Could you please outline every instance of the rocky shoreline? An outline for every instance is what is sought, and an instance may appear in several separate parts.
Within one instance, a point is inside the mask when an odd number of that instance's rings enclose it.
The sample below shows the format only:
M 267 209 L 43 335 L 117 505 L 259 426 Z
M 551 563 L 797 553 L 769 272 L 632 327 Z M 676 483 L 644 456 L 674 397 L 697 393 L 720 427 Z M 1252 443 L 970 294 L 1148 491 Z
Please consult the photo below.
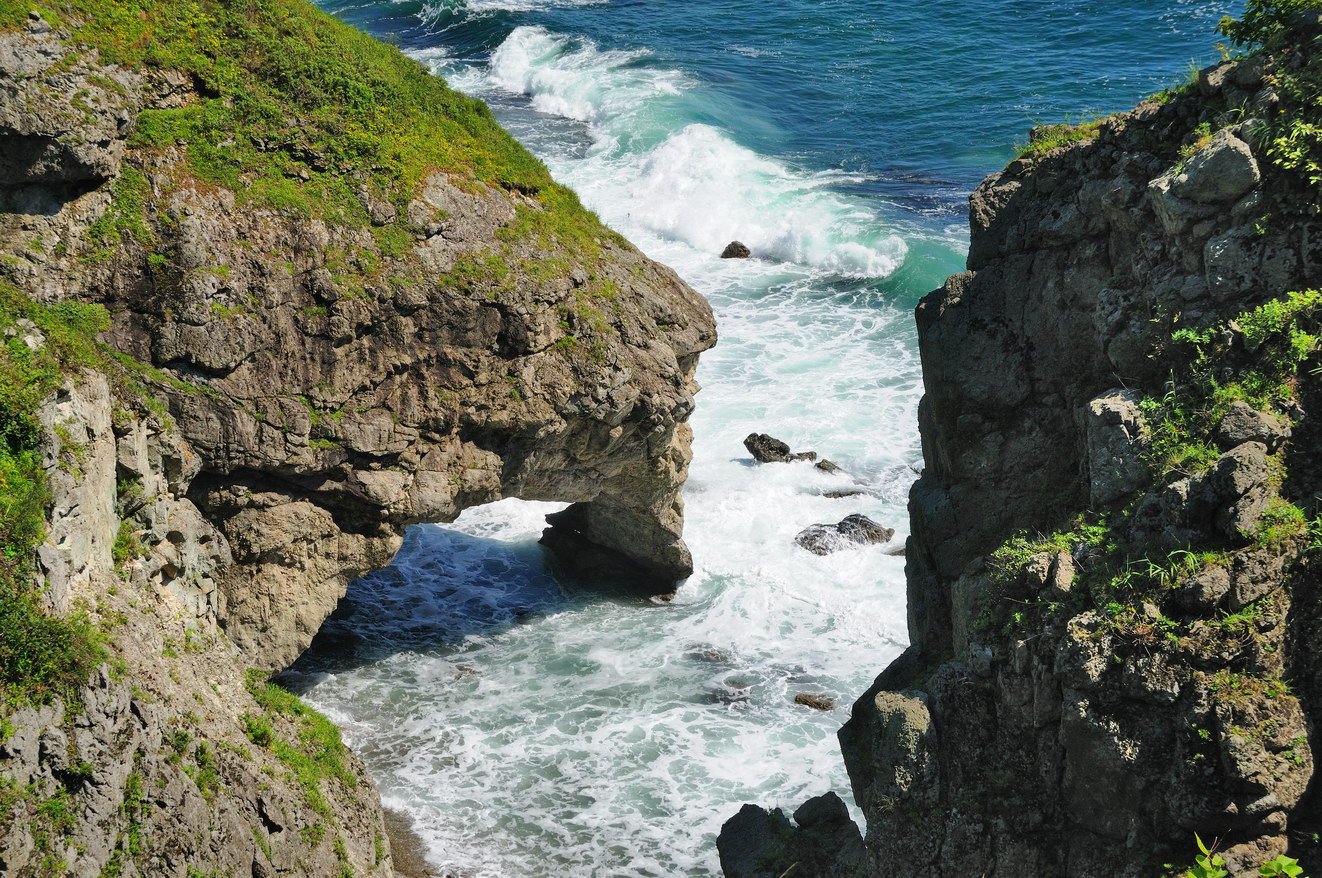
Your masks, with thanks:
M 0 283 L 4 414 L 32 429 L 2 433 L 0 491 L 33 485 L 25 497 L 0 496 L 0 585 L 25 615 L 0 631 L 0 655 L 33 654 L 33 661 L 6 663 L 0 726 L 0 870 L 10 875 L 94 874 L 422 875 L 425 863 L 403 820 L 383 815 L 374 785 L 331 723 L 264 678 L 302 653 L 354 578 L 390 562 L 408 525 L 453 520 L 464 509 L 508 496 L 573 503 L 545 539 L 581 566 L 627 563 L 646 594 L 667 593 L 692 567 L 681 533 L 697 356 L 716 342 L 710 306 L 674 275 L 607 230 L 497 125 L 483 105 L 455 94 L 420 65 L 298 0 L 258 12 L 205 0 L 205 16 L 155 1 L 126 19 L 115 5 L 74 1 L 57 14 L 9 10 L 0 21 Z M 47 655 L 22 638 L 57 637 L 70 645 Z M 347 103 L 337 95 L 348 83 L 371 99 Z M 12 388 L 49 387 L 34 399 Z
M 911 646 L 858 701 L 838 737 L 867 831 L 862 835 L 828 793 L 793 813 L 750 805 L 726 823 L 718 842 L 726 876 L 799 876 L 1152 876 L 1203 856 L 1209 874 L 1254 875 L 1316 852 L 1315 731 L 1322 719 L 1316 657 L 1319 503 L 1322 475 L 1316 452 L 1322 265 L 1315 187 L 1264 145 L 1302 109 L 1288 99 L 1301 77 L 1315 77 L 1315 39 L 1322 22 L 1310 12 L 1266 30 L 1266 52 L 1203 70 L 1195 81 L 1106 120 L 1038 131 L 1020 157 L 972 195 L 969 268 L 924 299 L 916 311 L 926 391 L 919 413 L 926 468 L 911 492 L 907 568 Z M 1213 849 L 1199 854 L 1195 833 Z

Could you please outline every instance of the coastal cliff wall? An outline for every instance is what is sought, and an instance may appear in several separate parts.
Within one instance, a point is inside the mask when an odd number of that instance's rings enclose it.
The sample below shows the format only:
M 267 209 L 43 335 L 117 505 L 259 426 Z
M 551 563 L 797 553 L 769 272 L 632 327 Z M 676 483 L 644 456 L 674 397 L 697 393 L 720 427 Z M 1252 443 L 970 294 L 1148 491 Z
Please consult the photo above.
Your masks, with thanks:
M 681 533 L 697 356 L 716 341 L 711 311 L 701 296 L 599 223 L 493 121 L 485 106 L 451 92 L 418 64 L 298 1 L 111 4 L 76 1 L 0 6 L 0 321 L 6 345 L 0 367 L 0 490 L 3 703 L 0 707 L 0 871 L 14 875 L 390 875 L 393 868 L 376 789 L 331 724 L 264 679 L 303 651 L 354 577 L 390 562 L 409 524 L 452 521 L 465 508 L 507 497 L 567 502 L 545 540 L 574 572 L 629 577 L 642 593 L 668 592 L 692 567 Z
M 1309 70 L 1318 23 L 1307 21 L 1288 50 L 1223 64 L 1127 113 L 1089 124 L 1039 129 L 1021 157 L 983 183 L 971 198 L 970 268 L 924 299 L 916 311 L 926 391 L 919 413 L 926 469 L 912 491 L 908 570 L 910 647 L 857 703 L 839 738 L 866 831 L 862 838 L 834 793 L 814 800 L 789 817 L 751 805 L 726 824 L 719 843 L 727 876 L 821 875 L 1152 876 L 1193 859 L 1195 833 L 1214 845 L 1232 875 L 1247 875 L 1288 850 L 1307 861 L 1320 823 L 1312 789 L 1321 705 L 1317 674 L 1319 487 L 1317 423 L 1322 232 L 1314 181 L 1281 167 L 1265 125 L 1290 111 L 1280 69 Z

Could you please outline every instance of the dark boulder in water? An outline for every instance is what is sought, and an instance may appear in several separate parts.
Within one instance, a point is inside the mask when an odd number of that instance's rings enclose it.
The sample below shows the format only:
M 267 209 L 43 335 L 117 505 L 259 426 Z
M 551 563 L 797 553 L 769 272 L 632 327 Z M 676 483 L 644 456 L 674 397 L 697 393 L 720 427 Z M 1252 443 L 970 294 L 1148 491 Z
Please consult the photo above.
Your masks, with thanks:
M 805 461 L 816 461 L 818 456 L 816 452 L 812 451 L 793 453 L 787 444 L 766 434 L 749 434 L 744 441 L 745 447 L 759 463 Z
M 866 495 L 865 491 L 857 489 L 841 489 L 824 492 L 821 496 L 827 499 L 842 499 Z
M 895 532 L 860 514 L 849 516 L 835 525 L 821 524 L 813 525 L 800 532 L 795 539 L 796 543 L 807 550 L 819 555 L 826 555 L 839 550 L 861 545 L 885 543 L 892 539 Z
M 829 459 L 822 459 L 815 464 L 816 468 L 830 474 L 835 474 L 843 472 L 842 468 Z
M 829 696 L 809 694 L 810 693 L 800 693 L 795 696 L 794 701 L 797 704 L 809 707 L 813 709 L 825 712 L 831 711 L 835 705 L 835 699 Z
M 761 463 L 780 462 L 789 462 L 791 455 L 791 449 L 787 444 L 766 434 L 754 434 L 749 435 L 744 441 L 745 447 L 756 460 Z
M 721 259 L 748 259 L 751 255 L 751 250 L 745 245 L 738 241 L 733 241 L 726 246 L 721 255 Z

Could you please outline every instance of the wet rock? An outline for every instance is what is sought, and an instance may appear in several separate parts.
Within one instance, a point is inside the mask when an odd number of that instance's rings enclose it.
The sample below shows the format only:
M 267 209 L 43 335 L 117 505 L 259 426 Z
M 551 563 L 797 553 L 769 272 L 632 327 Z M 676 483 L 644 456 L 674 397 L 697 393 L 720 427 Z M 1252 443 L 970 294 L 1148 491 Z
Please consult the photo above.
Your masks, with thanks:
M 725 651 L 714 647 L 702 647 L 689 650 L 685 655 L 691 660 L 709 664 L 728 665 L 732 663 L 732 656 Z
M 830 474 L 837 474 L 843 471 L 839 466 L 829 459 L 821 459 L 815 465 L 816 468 Z
M 759 463 L 786 462 L 790 459 L 791 450 L 789 445 L 766 434 L 753 433 L 744 439 L 744 446 Z
M 857 489 L 843 489 L 824 492 L 821 496 L 830 499 L 842 499 L 860 496 L 865 496 L 867 492 Z
M 828 712 L 834 709 L 835 705 L 835 701 L 833 697 L 806 693 L 798 693 L 794 699 L 794 703 L 812 708 L 819 711 Z
M 750 804 L 725 823 L 718 838 L 718 848 L 723 874 L 729 878 L 845 878 L 862 874 L 866 855 L 860 831 L 850 818 L 846 804 L 832 791 L 808 801 L 794 812 L 792 824 L 781 809 L 767 810 Z
M 745 438 L 744 443 L 745 447 L 759 463 L 765 463 L 807 461 L 817 461 L 817 452 L 810 451 L 796 453 L 792 452 L 789 445 L 766 434 L 758 434 L 754 433 Z
M 885 543 L 892 539 L 895 533 L 894 529 L 885 527 L 861 514 L 855 514 L 847 517 L 836 525 L 817 524 L 803 530 L 795 538 L 796 543 L 807 550 L 819 555 L 826 555 L 839 550 L 861 545 Z
M 751 250 L 745 245 L 738 241 L 733 241 L 725 247 L 721 254 L 721 259 L 748 259 L 751 255 Z

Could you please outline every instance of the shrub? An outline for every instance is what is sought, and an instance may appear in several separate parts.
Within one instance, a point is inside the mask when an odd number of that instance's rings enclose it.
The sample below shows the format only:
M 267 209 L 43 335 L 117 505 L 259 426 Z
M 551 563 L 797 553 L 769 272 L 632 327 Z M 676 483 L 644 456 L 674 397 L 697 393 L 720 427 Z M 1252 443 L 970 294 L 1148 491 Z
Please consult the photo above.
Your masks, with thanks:
M 1261 135 L 1267 156 L 1278 168 L 1297 174 L 1311 186 L 1322 184 L 1322 107 L 1315 98 L 1322 90 L 1322 60 L 1307 42 L 1316 38 L 1300 30 L 1303 20 L 1322 11 L 1322 0 L 1250 0 L 1241 19 L 1224 18 L 1219 28 L 1239 47 L 1260 49 L 1281 62 L 1272 76 L 1272 82 L 1281 99 L 1280 105 L 1265 122 Z M 1288 59 L 1297 48 L 1303 50 L 1304 63 L 1297 66 Z

